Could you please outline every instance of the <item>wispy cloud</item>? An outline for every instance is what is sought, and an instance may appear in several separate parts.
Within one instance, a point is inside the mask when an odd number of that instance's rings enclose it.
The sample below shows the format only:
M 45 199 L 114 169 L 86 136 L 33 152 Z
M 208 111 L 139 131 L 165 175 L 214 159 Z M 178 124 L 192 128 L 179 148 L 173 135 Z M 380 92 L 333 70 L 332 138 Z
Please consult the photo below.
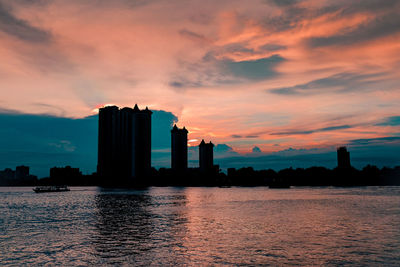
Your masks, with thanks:
M 266 91 L 272 93 L 286 95 L 329 93 L 333 91 L 338 92 L 355 91 L 366 90 L 372 86 L 376 85 L 380 82 L 385 81 L 385 73 L 360 74 L 354 73 L 338 73 L 324 78 L 318 79 L 305 83 L 289 87 L 275 88 Z
M 179 29 L 179 34 L 185 38 L 192 40 L 197 43 L 209 43 L 210 41 L 204 35 L 197 33 L 194 32 L 186 29 L 181 29 L 180 31 Z
M 219 59 L 215 58 L 212 54 L 208 54 L 203 58 L 201 62 L 193 63 L 185 63 L 181 65 L 183 69 L 184 77 L 180 74 L 175 74 L 174 80 L 170 81 L 169 85 L 175 88 L 181 89 L 186 88 L 184 89 L 207 87 L 213 87 L 221 85 L 242 84 L 247 82 L 263 80 L 278 76 L 280 74 L 276 71 L 276 67 L 285 60 L 279 55 L 273 55 L 269 57 L 255 60 L 250 60 L 236 61 L 227 58 Z
M 240 135 L 234 134 L 230 136 L 233 138 L 237 138 L 235 139 L 244 138 L 257 138 L 260 136 L 256 135 Z
M 315 129 L 309 130 L 296 130 L 281 132 L 275 132 L 269 134 L 271 135 L 307 135 L 320 132 L 327 132 L 340 130 L 349 129 L 353 127 L 354 126 L 348 125 L 339 125 L 337 126 L 333 126 Z
M 385 119 L 381 122 L 376 124 L 378 126 L 400 126 L 400 116 L 390 116 L 392 117 L 384 118 Z
M 391 35 L 400 33 L 400 19 L 397 15 L 397 10 L 390 14 L 385 14 L 374 19 L 357 26 L 356 28 L 347 30 L 331 36 L 323 37 L 313 37 L 307 40 L 307 44 L 313 48 L 327 46 L 340 46 L 351 45 L 356 43 L 375 40 L 375 39 Z
M 400 137 L 398 136 L 387 136 L 389 137 L 370 138 L 362 139 L 358 139 L 352 140 L 348 143 L 351 145 L 370 145 L 368 144 L 383 145 L 391 144 L 395 143 L 400 144 Z
M 0 1 L 0 30 L 9 35 L 24 41 L 36 43 L 40 43 L 49 42 L 52 36 L 50 32 L 40 28 L 34 26 L 29 22 L 25 20 L 16 17 L 12 12 L 11 8 L 4 5 L 4 3 Z

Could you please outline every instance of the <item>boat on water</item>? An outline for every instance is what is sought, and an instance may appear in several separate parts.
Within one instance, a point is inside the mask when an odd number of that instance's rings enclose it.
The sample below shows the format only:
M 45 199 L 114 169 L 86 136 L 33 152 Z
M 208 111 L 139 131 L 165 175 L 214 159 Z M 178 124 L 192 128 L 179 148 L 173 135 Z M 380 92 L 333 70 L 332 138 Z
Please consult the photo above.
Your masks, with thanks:
M 70 189 L 66 186 L 39 186 L 34 188 L 33 187 L 33 191 L 37 193 L 52 192 L 61 192 L 70 191 Z

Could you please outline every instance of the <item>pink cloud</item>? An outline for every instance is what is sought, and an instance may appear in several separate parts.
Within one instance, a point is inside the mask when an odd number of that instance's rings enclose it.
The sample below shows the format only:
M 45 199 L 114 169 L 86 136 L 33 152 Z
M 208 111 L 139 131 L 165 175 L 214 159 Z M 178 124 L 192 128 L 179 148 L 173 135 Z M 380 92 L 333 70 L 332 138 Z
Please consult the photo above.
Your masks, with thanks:
M 23 24 L 19 36 L 6 30 L 7 21 L 0 21 L 0 58 L 0 87 L 1 107 L 29 113 L 51 113 L 71 117 L 85 117 L 101 104 L 112 103 L 122 106 L 131 106 L 137 103 L 151 108 L 171 111 L 179 117 L 179 123 L 190 130 L 190 138 L 200 140 L 204 137 L 219 143 L 229 143 L 238 151 L 249 151 L 255 144 L 265 151 L 271 151 L 291 147 L 322 147 L 345 143 L 349 140 L 360 138 L 376 138 L 397 134 L 399 129 L 395 127 L 373 126 L 385 117 L 398 115 L 400 99 L 399 66 L 400 58 L 399 31 L 393 30 L 379 35 L 375 30 L 380 24 L 375 22 L 386 16 L 392 17 L 400 7 L 390 1 L 380 7 L 372 1 L 369 5 L 361 6 L 349 1 L 334 2 L 304 1 L 288 6 L 279 6 L 270 1 L 262 2 L 224 1 L 191 1 L 184 4 L 180 1 L 151 1 L 132 6 L 123 1 L 100 1 L 98 7 L 86 2 L 53 1 L 39 5 L 8 3 L 7 14 Z M 297 95 L 274 94 L 273 89 L 281 88 L 306 88 L 307 83 L 314 86 L 310 89 L 301 89 Z M 316 38 L 331 38 L 335 45 L 311 46 L 310 42 Z M 350 80 L 346 72 L 360 78 L 381 72 L 381 80 Z M 270 133 L 300 131 L 315 131 L 308 134 L 276 135 Z M 337 126 L 351 124 L 351 128 L 320 131 L 315 130 Z M 330 77 L 336 78 L 337 84 L 315 83 Z M 274 57 L 282 59 L 272 64 L 263 64 Z M 31 40 L 35 33 L 42 38 L 41 42 Z M 349 33 L 354 33 L 359 39 L 351 40 Z M 390 25 L 396 25 L 397 20 L 386 20 Z M 256 77 L 248 74 L 260 72 Z M 232 135 L 243 136 L 234 139 Z

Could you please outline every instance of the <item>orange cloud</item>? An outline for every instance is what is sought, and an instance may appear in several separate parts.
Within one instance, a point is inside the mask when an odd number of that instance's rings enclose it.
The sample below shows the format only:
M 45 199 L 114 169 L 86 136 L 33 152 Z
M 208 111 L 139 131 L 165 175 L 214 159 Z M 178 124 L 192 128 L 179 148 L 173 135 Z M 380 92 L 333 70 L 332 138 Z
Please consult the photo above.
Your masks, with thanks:
M 179 117 L 179 123 L 189 129 L 191 139 L 200 140 L 204 137 L 218 143 L 229 143 L 239 152 L 249 151 L 255 144 L 265 151 L 274 151 L 291 147 L 323 147 L 344 143 L 356 138 L 374 138 L 396 135 L 399 128 L 375 125 L 386 117 L 398 115 L 400 95 L 400 45 L 398 41 L 400 31 L 396 29 L 399 4 L 391 2 L 371 1 L 361 6 L 351 1 L 302 1 L 289 5 L 277 5 L 270 1 L 263 2 L 223 1 L 193 1 L 189 3 L 151 1 L 135 6 L 127 5 L 125 1 L 99 1 L 97 7 L 86 1 L 73 2 L 61 1 L 25 4 L 10 2 L 0 12 L 6 12 L 9 21 L 1 21 L 0 34 L 0 69 L 1 107 L 28 113 L 55 113 L 60 116 L 77 117 L 87 116 L 105 103 L 114 103 L 121 106 L 131 106 L 137 103 L 143 106 L 171 111 Z M 290 131 L 304 134 L 273 135 Z M 348 124 L 349 128 L 330 128 Z

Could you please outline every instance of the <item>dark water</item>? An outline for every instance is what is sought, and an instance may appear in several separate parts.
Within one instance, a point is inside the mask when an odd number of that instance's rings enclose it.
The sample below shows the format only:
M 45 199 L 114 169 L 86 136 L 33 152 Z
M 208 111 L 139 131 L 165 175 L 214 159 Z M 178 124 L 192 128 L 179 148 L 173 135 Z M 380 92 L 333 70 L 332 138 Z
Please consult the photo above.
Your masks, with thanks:
M 249 188 L 153 188 L 143 191 L 102 191 L 97 188 L 72 188 L 71 192 L 35 194 L 30 188 L 10 188 L 0 188 L 0 265 L 111 265 L 252 265 L 303 265 L 400 266 L 400 187 L 374 187 L 345 189 L 331 188 L 303 188 L 287 189 Z

